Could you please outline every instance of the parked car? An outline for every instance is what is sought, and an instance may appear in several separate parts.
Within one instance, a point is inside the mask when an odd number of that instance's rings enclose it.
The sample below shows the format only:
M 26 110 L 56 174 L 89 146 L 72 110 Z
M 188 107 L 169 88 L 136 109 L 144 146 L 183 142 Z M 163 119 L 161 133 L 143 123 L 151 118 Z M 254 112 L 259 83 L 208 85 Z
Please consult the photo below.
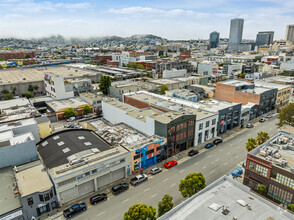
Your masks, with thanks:
M 118 184 L 112 187 L 112 191 L 114 195 L 118 194 L 128 189 L 129 188 L 129 184 L 127 183 L 122 183 Z
M 249 124 L 246 125 L 246 128 L 253 128 L 254 126 L 254 125 L 249 123 Z
M 191 157 L 199 153 L 199 151 L 197 150 L 191 150 L 190 152 L 189 150 L 188 156 L 192 156 Z
M 79 203 L 81 204 L 77 204 L 73 205 L 69 208 L 63 211 L 63 213 L 64 217 L 69 218 L 70 218 L 74 215 L 80 213 L 78 212 L 84 211 L 88 208 L 87 207 L 85 203 Z
M 223 142 L 221 138 L 218 138 L 214 140 L 213 143 L 213 144 L 217 145 Z
M 169 168 L 173 167 L 173 166 L 177 165 L 177 161 L 173 160 L 171 161 L 170 161 L 164 164 L 164 167 L 168 169 Z
M 131 185 L 135 186 L 139 184 L 140 183 L 144 182 L 144 181 L 148 180 L 148 178 L 146 174 L 141 174 L 143 175 L 138 175 L 130 180 Z
M 78 115 L 77 114 L 76 119 L 80 119 L 84 117 L 82 115 Z
M 86 115 L 84 115 L 84 118 L 88 118 L 92 117 L 92 114 L 90 113 Z
M 151 169 L 150 172 L 153 176 L 154 175 L 158 173 L 162 172 L 162 169 L 158 167 L 155 167 Z
M 266 115 L 266 118 L 271 118 L 272 116 L 273 115 L 270 114 Z
M 209 143 L 205 145 L 205 148 L 208 149 L 214 146 L 216 144 L 213 143 Z
M 107 194 L 103 193 L 104 194 L 99 194 L 94 196 L 90 198 L 90 203 L 92 204 L 96 204 L 102 201 L 108 200 L 107 199 Z
M 266 121 L 265 120 L 264 118 L 260 118 L 259 121 L 260 122 L 262 123 Z
M 69 118 L 68 117 L 67 122 L 75 121 L 73 120 L 77 119 L 73 116 Z
M 240 168 L 235 169 L 232 173 L 232 176 L 235 177 L 237 177 L 243 174 L 243 170 Z

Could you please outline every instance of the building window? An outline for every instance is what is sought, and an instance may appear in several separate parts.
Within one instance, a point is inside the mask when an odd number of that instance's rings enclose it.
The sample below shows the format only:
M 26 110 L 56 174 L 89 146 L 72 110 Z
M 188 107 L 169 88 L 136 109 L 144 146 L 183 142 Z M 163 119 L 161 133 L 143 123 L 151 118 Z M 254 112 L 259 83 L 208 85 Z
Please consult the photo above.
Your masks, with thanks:
M 157 151 L 162 150 L 160 149 L 164 149 L 164 146 L 159 146 L 161 147 L 157 147 L 156 150 Z
M 270 184 L 268 190 L 268 195 L 277 200 L 283 203 L 284 204 L 285 204 L 289 205 L 291 202 L 293 197 L 293 193 L 292 195 L 291 193 L 284 190 L 274 185 Z
M 132 158 L 135 160 L 140 158 L 140 153 L 139 155 L 136 155 Z
M 152 149 L 147 151 L 146 150 L 145 155 L 150 155 L 148 154 L 154 153 L 154 149 Z
M 206 128 L 209 127 L 209 121 L 206 121 Z
M 277 173 L 276 177 L 276 181 L 293 189 L 294 189 L 294 179 L 292 179 L 283 175 L 282 175 L 278 173 Z
M 44 195 L 45 201 L 47 201 L 51 198 L 49 198 L 49 193 L 48 193 Z
M 57 208 L 57 204 L 55 200 L 54 202 L 51 202 L 51 207 L 52 209 L 56 209 Z
M 212 125 L 216 124 L 216 119 L 213 119 L 212 121 Z
M 256 173 L 265 177 L 267 177 L 268 170 L 269 169 L 262 166 L 251 161 L 250 160 L 249 166 L 249 170 L 250 170 Z
M 199 123 L 199 130 L 202 130 L 203 126 L 202 122 L 200 125 Z
M 48 212 L 50 211 L 50 207 L 48 203 L 47 205 L 42 206 L 36 209 L 37 211 L 38 216 L 42 215 L 43 213 Z
M 40 201 L 44 201 L 44 199 L 43 195 L 39 194 L 39 197 Z
M 28 205 L 30 206 L 34 204 L 33 199 L 32 197 L 31 197 L 27 199 Z

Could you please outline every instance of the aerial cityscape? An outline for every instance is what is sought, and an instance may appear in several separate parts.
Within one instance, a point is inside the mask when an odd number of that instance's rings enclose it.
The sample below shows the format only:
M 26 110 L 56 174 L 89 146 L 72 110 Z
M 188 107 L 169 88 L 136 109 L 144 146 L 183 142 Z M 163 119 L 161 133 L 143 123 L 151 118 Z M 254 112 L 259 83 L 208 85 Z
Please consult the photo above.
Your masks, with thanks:
M 213 220 L 217 219 L 236 220 L 294 220 L 294 1 L 260 0 L 238 1 L 226 0 L 140 1 L 86 1 L 0 0 L 0 220 L 62 220 L 71 218 L 79 220 L 95 219 L 116 220 Z

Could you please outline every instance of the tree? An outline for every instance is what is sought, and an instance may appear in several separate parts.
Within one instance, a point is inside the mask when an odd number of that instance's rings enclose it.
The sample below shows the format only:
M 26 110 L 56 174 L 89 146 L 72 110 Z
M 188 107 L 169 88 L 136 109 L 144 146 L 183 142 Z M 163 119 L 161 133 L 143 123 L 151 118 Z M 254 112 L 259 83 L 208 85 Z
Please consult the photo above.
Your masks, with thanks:
M 162 216 L 164 214 L 172 209 L 174 204 L 173 203 L 172 201 L 173 199 L 174 198 L 169 195 L 164 195 L 164 196 L 160 202 L 158 202 L 158 217 Z
M 145 69 L 144 65 L 142 64 L 138 64 L 137 67 L 139 69 Z
M 9 92 L 9 91 L 4 89 L 4 90 L 1 91 L 2 94 L 5 95 L 3 94 L 8 94 Z
M 16 92 L 16 87 L 12 87 L 10 88 L 13 94 L 17 93 Z
M 39 86 L 37 85 L 35 85 L 33 86 L 34 90 L 38 90 L 39 88 Z
M 92 110 L 90 106 L 89 105 L 85 105 L 83 109 L 83 115 L 90 114 L 88 113 L 92 113 Z
M 264 143 L 268 140 L 270 139 L 269 134 L 267 132 L 263 131 L 262 131 L 258 133 L 257 136 L 256 140 L 258 145 L 260 145 Z
M 184 180 L 181 180 L 181 182 L 179 185 L 179 190 L 184 198 L 189 197 L 190 197 L 195 194 L 199 191 L 206 187 L 205 180 L 205 179 L 202 174 L 203 173 L 191 173 L 186 176 Z
M 14 99 L 14 94 L 12 93 L 5 93 L 7 94 L 3 94 L 3 99 L 5 100 L 9 100 Z
M 245 74 L 237 74 L 237 77 L 240 78 L 244 79 L 245 78 Z
M 103 94 L 106 94 L 104 95 L 108 94 L 108 89 L 111 85 L 111 78 L 108 76 L 101 76 L 100 82 L 99 83 L 99 87 Z
M 35 88 L 31 85 L 29 85 L 28 90 L 29 91 L 31 91 L 31 93 L 34 89 Z
M 227 63 L 225 62 L 221 63 L 219 65 L 221 68 L 223 65 L 227 65 Z
M 24 95 L 27 99 L 35 97 L 33 96 L 35 95 L 31 92 L 25 92 Z
M 25 59 L 27 59 L 31 57 L 29 56 L 31 55 L 27 54 L 25 55 Z
M 294 204 L 289 204 L 289 208 L 293 213 L 294 211 Z
M 247 141 L 247 143 L 245 145 L 246 150 L 249 152 L 256 148 L 257 146 L 257 142 L 255 138 L 249 138 Z
M 64 116 L 62 116 L 66 119 L 68 119 L 69 118 L 77 115 L 77 112 L 72 108 L 67 108 L 64 112 Z
M 147 205 L 145 204 L 136 204 L 129 208 L 129 209 L 124 215 L 124 220 L 155 220 L 156 218 L 156 209 L 151 206 L 147 207 Z
M 99 65 L 103 65 L 103 63 L 102 59 L 99 59 L 97 64 Z
M 263 194 L 267 192 L 267 187 L 266 186 L 262 184 L 258 184 L 257 189 L 261 195 L 262 194 Z
M 280 110 L 278 117 L 279 121 L 280 120 L 278 124 L 276 124 L 280 127 L 284 126 L 282 125 L 287 125 L 294 126 L 294 103 L 289 103 L 287 106 Z
M 164 84 L 161 88 L 160 93 L 162 95 L 164 95 L 166 92 L 167 91 L 170 89 L 165 85 Z

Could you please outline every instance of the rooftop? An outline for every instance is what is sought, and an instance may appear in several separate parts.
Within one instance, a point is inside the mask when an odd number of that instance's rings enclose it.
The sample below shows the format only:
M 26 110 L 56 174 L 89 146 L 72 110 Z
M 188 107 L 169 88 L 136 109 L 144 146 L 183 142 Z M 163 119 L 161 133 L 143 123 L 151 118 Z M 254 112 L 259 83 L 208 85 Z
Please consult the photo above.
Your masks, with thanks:
M 3 131 L 4 131 L 20 127 L 31 125 L 33 125 L 37 123 L 35 119 L 36 118 L 27 118 L 29 119 L 25 119 L 18 121 L 11 122 L 4 124 L 0 124 L 0 132 Z
M 43 116 L 41 117 L 36 117 L 34 118 L 38 124 L 45 123 L 46 122 L 50 122 L 49 118 L 47 116 Z
M 291 86 L 287 85 L 285 85 L 273 83 L 266 82 L 262 80 L 255 80 L 254 83 L 256 86 L 260 86 L 262 87 L 274 89 L 275 88 L 279 90 L 282 90 L 287 88 L 291 88 Z
M 250 154 L 258 157 L 264 160 L 266 160 L 278 167 L 294 173 L 294 134 L 289 133 L 281 131 L 278 134 L 265 143 L 259 146 L 250 152 Z
M 235 86 L 235 87 L 247 85 L 251 85 L 253 84 L 246 82 L 248 81 L 234 80 L 225 80 L 227 81 L 217 82 L 219 83 L 227 85 Z
M 0 182 L 0 216 L 8 212 L 19 208 L 22 207 L 19 195 L 14 193 L 14 191 L 16 188 L 16 181 L 14 176 L 13 169 L 12 167 L 6 167 L 0 169 L 0 177 L 1 175 Z
M 21 197 L 24 197 L 33 194 L 33 193 L 42 192 L 49 190 L 53 185 L 46 171 L 46 170 L 42 164 L 40 164 L 40 165 L 23 170 L 16 173 L 16 177 L 18 185 L 18 187 Z M 37 183 L 36 185 L 36 181 L 37 179 Z
M 104 140 L 92 131 L 88 130 L 75 129 L 67 130 L 53 134 L 42 140 L 37 147 L 38 152 L 46 168 L 50 169 L 62 165 L 67 164 L 71 161 L 70 157 L 74 155 L 76 159 L 81 159 L 83 156 L 105 151 L 111 148 L 111 145 Z M 79 153 L 84 155 L 78 155 Z
M 30 104 L 29 100 L 25 98 L 20 98 L 18 99 L 13 99 L 4 101 L 0 101 L 0 109 L 3 110 L 9 109 L 11 108 L 25 106 L 29 106 Z
M 3 147 L 11 146 L 30 141 L 34 141 L 35 140 L 31 132 L 29 131 L 26 133 L 25 133 L 18 135 L 14 135 L 13 131 L 12 130 L 8 130 L 0 133 L 0 148 Z
M 94 94 L 96 93 L 92 93 L 86 92 L 88 93 L 80 93 L 80 96 L 84 96 L 85 97 L 92 100 L 102 100 L 103 98 L 103 96 L 101 95 L 96 94 L 98 93 Z
M 80 106 L 87 105 L 89 104 L 85 102 L 85 101 L 78 97 L 73 98 L 60 100 L 49 101 L 45 103 L 56 112 L 57 112 L 64 109 L 70 108 L 74 108 L 74 109 Z
M 261 220 L 270 219 L 281 220 L 294 219 L 293 215 L 250 191 L 250 188 L 247 187 L 227 176 L 223 176 L 199 192 L 183 202 L 159 218 L 159 220 L 174 220 L 183 219 L 187 220 L 202 219 L 224 219 L 231 220 L 235 217 L 239 220 L 249 220 L 247 219 Z M 223 213 L 223 209 L 229 210 Z

